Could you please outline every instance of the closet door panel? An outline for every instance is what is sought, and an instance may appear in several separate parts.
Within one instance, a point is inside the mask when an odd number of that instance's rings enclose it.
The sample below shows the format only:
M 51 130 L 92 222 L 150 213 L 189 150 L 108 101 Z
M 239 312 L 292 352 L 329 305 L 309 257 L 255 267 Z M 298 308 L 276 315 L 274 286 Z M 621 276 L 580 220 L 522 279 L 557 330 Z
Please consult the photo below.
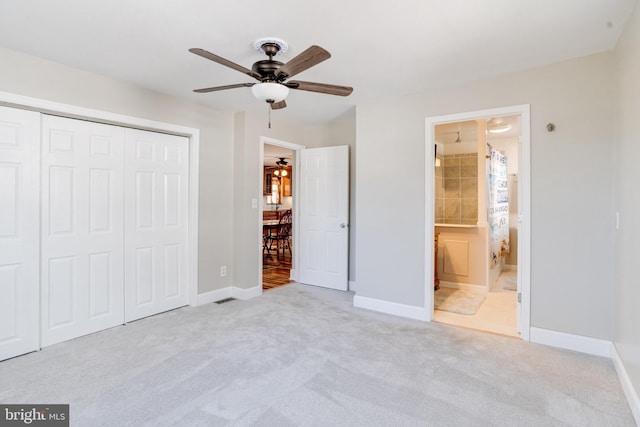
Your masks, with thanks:
M 41 324 L 43 345 L 48 345 L 118 325 L 124 323 L 124 263 L 123 259 L 124 225 L 124 128 L 78 120 L 43 115 L 42 147 L 42 309 Z
M 40 113 L 4 107 L 0 107 L 0 361 L 9 358 L 39 349 L 39 331 L 38 327 L 39 309 L 39 162 Z
M 188 227 L 187 220 L 188 198 L 188 138 L 127 129 L 125 148 L 125 181 L 132 184 L 125 186 L 125 205 L 132 208 L 126 210 L 125 221 L 125 258 L 126 320 L 130 321 L 187 305 L 187 239 Z

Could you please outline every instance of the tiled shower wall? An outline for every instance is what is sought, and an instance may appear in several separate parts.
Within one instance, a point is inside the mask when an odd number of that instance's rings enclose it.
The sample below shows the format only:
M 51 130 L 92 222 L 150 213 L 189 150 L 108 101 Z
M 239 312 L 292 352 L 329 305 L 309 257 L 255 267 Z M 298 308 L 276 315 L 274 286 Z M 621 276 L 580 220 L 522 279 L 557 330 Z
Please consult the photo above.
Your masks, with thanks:
M 478 153 L 464 153 L 466 154 L 445 155 L 442 164 L 442 182 L 443 195 L 440 221 L 438 221 L 438 174 L 436 173 L 436 223 L 459 224 L 476 225 L 478 218 Z

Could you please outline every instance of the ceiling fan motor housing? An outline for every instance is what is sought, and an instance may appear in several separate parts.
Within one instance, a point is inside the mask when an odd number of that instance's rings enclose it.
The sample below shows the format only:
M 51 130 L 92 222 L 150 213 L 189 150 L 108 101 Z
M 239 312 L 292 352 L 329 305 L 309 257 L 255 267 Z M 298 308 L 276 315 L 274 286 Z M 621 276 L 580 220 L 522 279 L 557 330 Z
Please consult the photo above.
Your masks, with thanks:
M 283 65 L 283 63 L 278 61 L 272 60 L 262 60 L 254 63 L 251 69 L 263 77 L 262 82 L 271 81 L 275 81 L 276 79 L 275 73 L 277 69 Z

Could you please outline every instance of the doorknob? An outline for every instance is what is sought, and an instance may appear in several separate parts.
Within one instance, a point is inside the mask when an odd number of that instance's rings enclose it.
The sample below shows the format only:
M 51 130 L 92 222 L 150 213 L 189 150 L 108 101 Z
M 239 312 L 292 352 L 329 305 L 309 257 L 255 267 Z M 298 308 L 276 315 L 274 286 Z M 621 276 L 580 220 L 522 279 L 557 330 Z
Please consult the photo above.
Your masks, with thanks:
M 340 226 L 340 228 L 345 228 L 348 226 L 344 223 L 342 223 L 338 226 Z

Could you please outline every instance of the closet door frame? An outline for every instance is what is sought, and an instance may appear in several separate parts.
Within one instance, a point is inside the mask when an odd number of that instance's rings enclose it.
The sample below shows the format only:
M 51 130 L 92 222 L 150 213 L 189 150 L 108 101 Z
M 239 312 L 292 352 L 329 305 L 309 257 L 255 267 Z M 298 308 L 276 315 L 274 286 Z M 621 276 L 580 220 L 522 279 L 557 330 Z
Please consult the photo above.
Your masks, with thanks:
M 198 284 L 198 205 L 199 183 L 199 147 L 200 133 L 199 129 L 168 123 L 150 120 L 81 107 L 5 92 L 0 92 L 0 105 L 16 108 L 20 108 L 64 117 L 151 131 L 172 134 L 189 138 L 189 158 L 188 213 L 188 272 L 188 305 L 197 306 Z

